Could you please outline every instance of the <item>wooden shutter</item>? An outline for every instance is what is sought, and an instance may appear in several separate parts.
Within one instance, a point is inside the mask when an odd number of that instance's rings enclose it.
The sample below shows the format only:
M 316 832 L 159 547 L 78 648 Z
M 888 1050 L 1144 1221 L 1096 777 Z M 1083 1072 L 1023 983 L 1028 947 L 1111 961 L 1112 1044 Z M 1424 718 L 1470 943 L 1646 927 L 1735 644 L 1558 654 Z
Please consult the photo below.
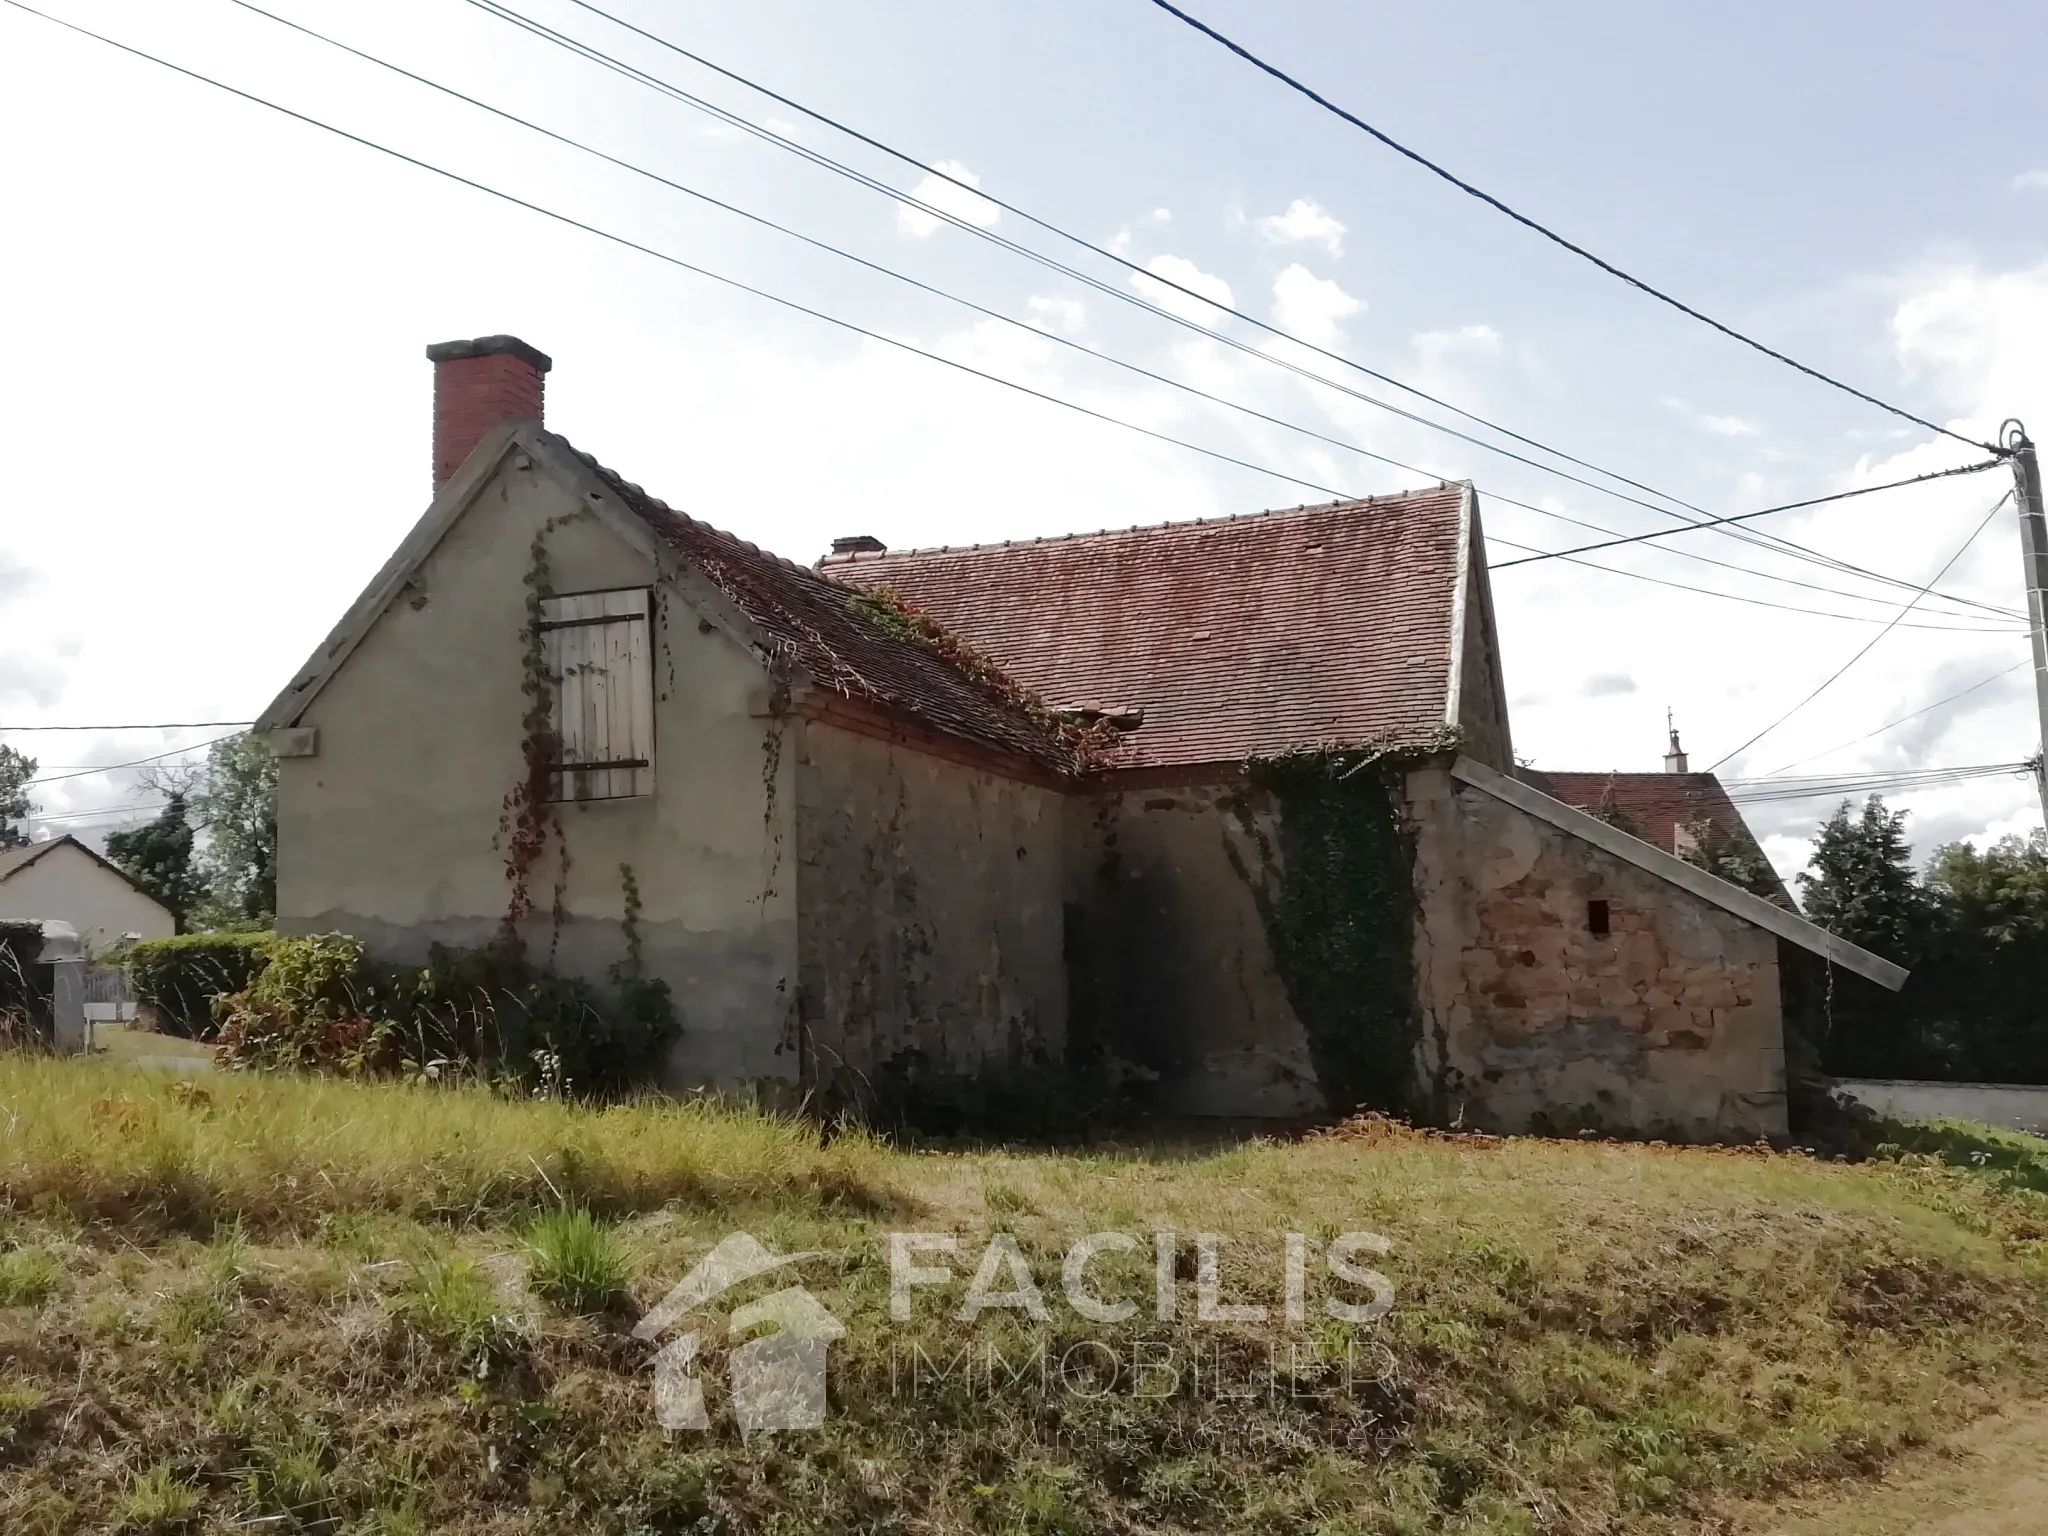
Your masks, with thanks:
M 560 754 L 550 793 L 555 800 L 574 801 L 631 797 L 652 794 L 653 695 L 649 624 L 649 593 L 642 588 L 570 595 L 543 599 L 540 628 L 544 662 L 553 682 L 553 716 Z

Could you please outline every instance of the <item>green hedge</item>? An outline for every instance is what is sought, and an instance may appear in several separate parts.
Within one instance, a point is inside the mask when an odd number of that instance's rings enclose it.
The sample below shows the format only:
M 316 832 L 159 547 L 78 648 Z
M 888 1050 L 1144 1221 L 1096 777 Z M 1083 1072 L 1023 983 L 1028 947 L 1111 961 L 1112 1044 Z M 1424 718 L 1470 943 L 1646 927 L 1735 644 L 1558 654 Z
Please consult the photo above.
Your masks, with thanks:
M 151 1008 L 160 1031 L 193 1039 L 211 1039 L 216 1029 L 215 999 L 244 991 L 268 965 L 274 933 L 201 933 L 137 942 L 129 947 L 121 958 L 140 1001 Z

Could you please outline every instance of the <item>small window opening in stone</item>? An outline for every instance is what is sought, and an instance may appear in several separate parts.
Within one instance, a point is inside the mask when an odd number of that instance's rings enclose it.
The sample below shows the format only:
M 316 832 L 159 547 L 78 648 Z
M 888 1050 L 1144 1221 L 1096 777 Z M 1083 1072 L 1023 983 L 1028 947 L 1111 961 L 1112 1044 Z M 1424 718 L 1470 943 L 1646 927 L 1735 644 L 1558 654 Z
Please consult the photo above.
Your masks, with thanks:
M 1610 910 L 1608 900 L 1596 899 L 1587 902 L 1587 918 L 1589 931 L 1595 935 L 1606 935 L 1610 933 Z

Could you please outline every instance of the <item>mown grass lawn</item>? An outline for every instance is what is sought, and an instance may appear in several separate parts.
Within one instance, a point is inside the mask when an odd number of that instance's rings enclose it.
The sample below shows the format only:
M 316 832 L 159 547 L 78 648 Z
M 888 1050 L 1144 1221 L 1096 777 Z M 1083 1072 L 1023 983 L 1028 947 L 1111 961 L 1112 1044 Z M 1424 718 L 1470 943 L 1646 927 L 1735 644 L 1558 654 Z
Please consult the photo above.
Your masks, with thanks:
M 1926 1141 L 1934 1157 L 1851 1165 L 1767 1152 L 1432 1138 L 1385 1127 L 1302 1141 L 1030 1151 L 909 1151 L 731 1107 L 651 1103 L 603 1109 L 497 1100 L 479 1092 L 224 1076 L 191 1085 L 101 1065 L 6 1056 L 0 1075 L 0 1531 L 620 1532 L 1700 1532 L 1718 1502 L 1874 1473 L 1894 1453 L 2019 1397 L 2048 1394 L 2048 1197 L 2025 1186 L 2047 1166 L 2027 1139 Z M 727 1313 L 798 1281 L 848 1330 L 830 1346 L 830 1412 L 822 1426 L 740 1437 L 723 1390 L 737 1350 Z M 738 1230 L 802 1262 L 753 1279 L 692 1316 L 711 1428 L 663 1430 L 655 1417 L 651 1345 L 631 1329 L 718 1242 Z M 1340 1233 L 1383 1234 L 1393 1309 L 1375 1324 L 1330 1319 L 1322 1300 L 1370 1294 L 1331 1278 L 1321 1254 Z M 1043 1320 L 1013 1306 L 957 1315 L 986 1243 L 1008 1232 L 1046 1302 Z M 907 1322 L 891 1319 L 891 1232 L 954 1236 L 953 1280 L 911 1292 Z M 1061 1257 L 1082 1233 L 1129 1233 L 1136 1252 L 1105 1251 L 1086 1274 L 1091 1294 L 1139 1303 L 1127 1320 L 1091 1321 L 1066 1300 Z M 1219 1237 L 1216 1284 L 1228 1305 L 1265 1305 L 1264 1320 L 1201 1318 L 1198 1232 Z M 1306 1247 L 1304 1322 L 1287 1320 L 1286 1232 Z M 1157 1316 L 1160 1230 L 1175 1313 Z

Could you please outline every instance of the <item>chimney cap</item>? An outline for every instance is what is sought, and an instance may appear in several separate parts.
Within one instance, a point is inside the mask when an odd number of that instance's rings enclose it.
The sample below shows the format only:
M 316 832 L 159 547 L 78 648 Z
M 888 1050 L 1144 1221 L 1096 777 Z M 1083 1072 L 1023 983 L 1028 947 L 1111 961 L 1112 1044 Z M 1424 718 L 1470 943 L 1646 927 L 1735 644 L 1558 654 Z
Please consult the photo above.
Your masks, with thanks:
M 835 537 L 832 541 L 831 551 L 835 556 L 860 553 L 886 553 L 887 546 L 877 537 L 865 534 Z
M 429 345 L 426 349 L 426 358 L 435 363 L 468 358 L 508 355 L 521 359 L 543 375 L 552 369 L 552 359 L 517 337 L 504 334 L 464 340 L 453 340 Z

